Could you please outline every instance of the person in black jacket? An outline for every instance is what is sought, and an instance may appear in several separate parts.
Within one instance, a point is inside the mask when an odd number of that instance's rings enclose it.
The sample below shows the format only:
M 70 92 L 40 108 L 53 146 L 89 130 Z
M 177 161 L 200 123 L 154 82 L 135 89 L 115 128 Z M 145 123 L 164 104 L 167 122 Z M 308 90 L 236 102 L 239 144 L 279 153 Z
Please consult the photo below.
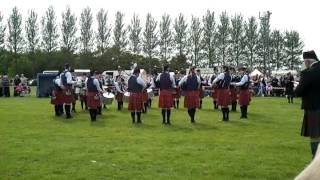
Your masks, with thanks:
M 311 152 L 314 158 L 316 153 L 320 139 L 320 80 L 320 64 L 318 59 L 314 51 L 308 51 L 303 53 L 304 62 L 306 69 L 301 72 L 299 85 L 296 88 L 295 93 L 298 97 L 302 97 L 302 109 L 304 109 L 304 116 L 301 131 L 301 135 L 306 137 L 310 137 L 311 141 L 310 143 L 311 147 Z
M 294 89 L 294 77 L 290 74 L 292 73 L 288 73 L 286 78 L 285 79 L 285 92 L 287 96 L 288 102 L 288 103 L 292 103 L 293 105 Z

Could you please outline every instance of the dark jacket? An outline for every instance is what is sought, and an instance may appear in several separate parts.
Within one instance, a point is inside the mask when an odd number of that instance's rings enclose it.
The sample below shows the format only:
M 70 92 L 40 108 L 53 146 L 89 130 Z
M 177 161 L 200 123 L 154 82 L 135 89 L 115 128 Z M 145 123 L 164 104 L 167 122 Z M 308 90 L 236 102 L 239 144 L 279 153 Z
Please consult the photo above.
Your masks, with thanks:
M 301 97 L 302 97 L 302 109 L 309 110 L 319 110 L 320 108 L 320 62 L 317 62 L 311 66 L 309 69 L 306 69 L 301 72 L 299 85 L 297 87 L 295 91 L 296 96 Z

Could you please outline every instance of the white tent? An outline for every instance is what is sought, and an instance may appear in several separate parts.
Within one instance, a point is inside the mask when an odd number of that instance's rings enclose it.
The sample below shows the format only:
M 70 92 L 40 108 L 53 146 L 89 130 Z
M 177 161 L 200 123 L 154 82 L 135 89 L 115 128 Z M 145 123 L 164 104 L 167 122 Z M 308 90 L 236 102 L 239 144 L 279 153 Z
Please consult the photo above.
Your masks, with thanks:
M 252 77 L 258 75 L 258 76 L 263 75 L 259 70 L 255 69 L 254 71 L 250 73 L 250 77 Z
M 291 73 L 293 75 L 297 75 L 298 74 L 296 70 L 279 70 L 277 71 L 272 71 L 272 76 L 280 76 L 285 75 L 289 73 Z

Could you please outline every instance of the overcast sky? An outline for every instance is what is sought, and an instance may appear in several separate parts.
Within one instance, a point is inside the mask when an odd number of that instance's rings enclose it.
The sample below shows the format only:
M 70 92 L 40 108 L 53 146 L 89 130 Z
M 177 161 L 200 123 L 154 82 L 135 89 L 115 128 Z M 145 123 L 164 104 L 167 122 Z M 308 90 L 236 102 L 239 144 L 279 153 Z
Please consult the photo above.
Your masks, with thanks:
M 33 9 L 41 16 L 42 16 L 50 4 L 55 8 L 59 23 L 61 20 L 61 12 L 65 9 L 66 5 L 69 5 L 74 13 L 79 17 L 82 9 L 87 6 L 91 7 L 94 17 L 100 8 L 103 8 L 108 11 L 109 23 L 113 24 L 115 12 L 119 10 L 125 13 L 125 19 L 128 24 L 134 12 L 137 13 L 144 22 L 145 16 L 149 11 L 157 19 L 159 19 L 163 13 L 167 13 L 174 17 L 176 17 L 180 12 L 187 16 L 189 21 L 191 15 L 202 17 L 208 8 L 218 14 L 225 10 L 231 15 L 238 13 L 244 14 L 245 18 L 252 16 L 259 17 L 259 12 L 267 11 L 268 10 L 272 12 L 271 19 L 271 29 L 290 30 L 297 30 L 300 34 L 305 44 L 304 50 L 309 50 L 314 49 L 320 55 L 320 49 L 319 45 L 320 41 L 320 31 L 319 27 L 320 21 L 320 15 L 319 11 L 320 3 L 317 3 L 317 0 L 254 0 L 1 0 L 0 10 L 6 19 L 14 6 L 17 6 L 23 16 L 23 23 L 27 16 L 28 10 Z

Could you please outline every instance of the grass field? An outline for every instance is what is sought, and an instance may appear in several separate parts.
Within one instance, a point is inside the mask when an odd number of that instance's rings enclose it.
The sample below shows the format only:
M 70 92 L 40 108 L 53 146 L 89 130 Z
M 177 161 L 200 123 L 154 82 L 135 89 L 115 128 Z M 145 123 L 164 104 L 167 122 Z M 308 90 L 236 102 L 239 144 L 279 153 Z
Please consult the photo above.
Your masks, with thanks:
M 49 99 L 40 99 L 33 96 L 24 98 L 0 98 L 0 179 L 91 179 L 211 179 L 229 179 L 233 180 L 244 179 L 260 180 L 267 179 L 293 179 L 305 166 L 311 159 L 308 139 L 300 137 L 300 130 L 302 113 L 298 99 L 294 104 L 287 104 L 284 98 L 254 98 L 249 110 L 249 120 L 239 120 L 239 113 L 231 113 L 230 123 L 220 122 L 221 116 L 220 112 L 212 110 L 212 103 L 210 98 L 206 98 L 204 102 L 204 109 L 197 112 L 195 126 L 190 123 L 185 109 L 173 110 L 172 126 L 165 126 L 161 124 L 160 110 L 156 108 L 157 102 L 153 101 L 153 107 L 150 112 L 142 117 L 143 125 L 132 125 L 127 110 L 120 112 L 116 111 L 115 102 L 109 109 L 105 109 L 102 115 L 95 124 L 90 123 L 88 113 L 81 111 L 78 103 L 77 108 L 78 112 L 71 121 L 54 116 L 52 107 L 49 103 Z

